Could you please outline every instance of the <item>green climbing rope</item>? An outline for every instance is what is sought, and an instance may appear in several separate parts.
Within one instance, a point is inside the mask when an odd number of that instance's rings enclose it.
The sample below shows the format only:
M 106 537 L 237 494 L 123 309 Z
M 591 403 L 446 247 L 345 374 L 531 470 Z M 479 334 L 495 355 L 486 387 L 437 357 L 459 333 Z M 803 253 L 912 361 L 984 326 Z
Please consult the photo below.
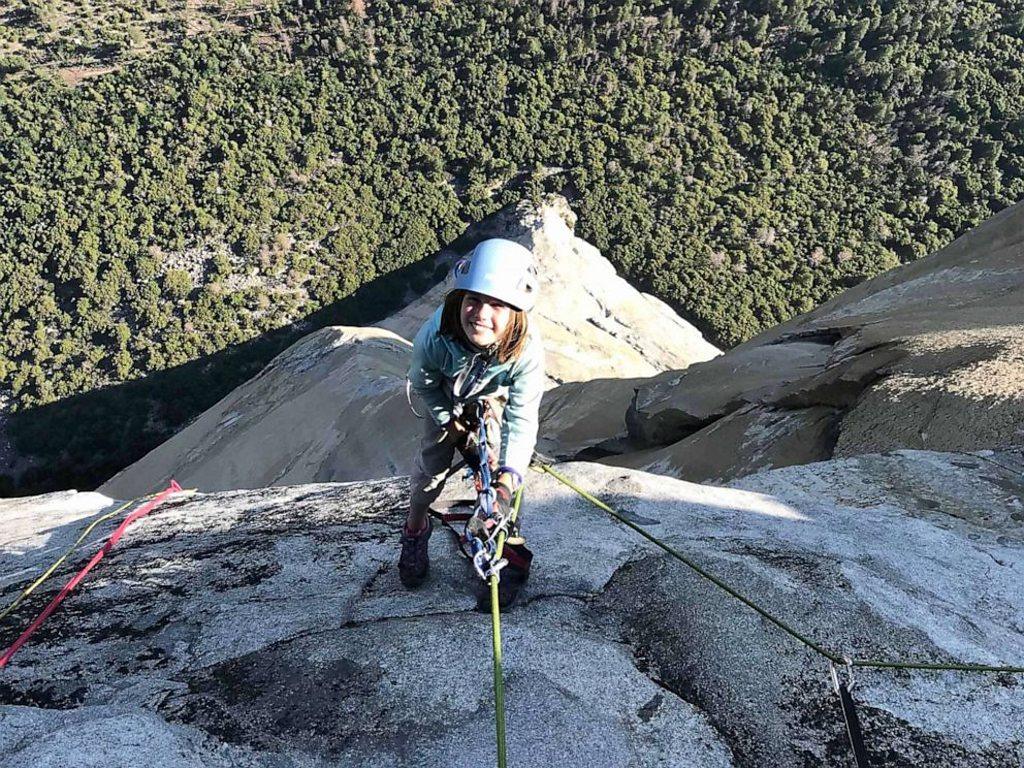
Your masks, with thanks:
M 489 581 L 491 602 L 492 624 L 495 709 L 498 768 L 506 768 L 507 760 L 505 726 L 504 687 L 502 664 L 502 649 L 498 589 L 499 576 L 491 576 Z M 518 516 L 522 494 L 521 486 L 515 496 L 509 527 L 513 526 Z M 502 556 L 507 533 L 503 531 L 499 533 L 495 557 L 499 560 Z
M 907 669 L 945 671 L 953 671 L 995 673 L 1013 673 L 1017 674 L 1024 673 L 1024 667 L 983 665 L 979 664 L 966 664 L 910 662 L 899 661 L 895 662 L 855 658 L 850 660 L 850 664 L 855 667 L 868 668 L 878 668 Z
M 581 488 L 546 464 L 539 464 L 540 469 L 549 474 L 599 508 L 603 510 L 653 543 L 700 575 L 752 609 L 764 618 L 804 645 L 838 666 L 851 666 L 865 668 L 907 669 L 945 671 L 1007 673 L 1024 674 L 1024 666 L 998 666 L 975 664 L 948 664 L 899 661 L 883 661 L 867 659 L 848 659 L 839 654 L 833 653 L 807 637 L 680 553 Z

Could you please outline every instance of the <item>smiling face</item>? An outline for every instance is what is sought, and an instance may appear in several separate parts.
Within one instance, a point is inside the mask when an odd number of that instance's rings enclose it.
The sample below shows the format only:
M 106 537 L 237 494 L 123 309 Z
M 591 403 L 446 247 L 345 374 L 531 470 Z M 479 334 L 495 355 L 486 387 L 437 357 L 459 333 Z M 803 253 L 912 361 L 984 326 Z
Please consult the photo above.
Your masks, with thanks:
M 467 338 L 477 347 L 486 349 L 502 339 L 507 331 L 513 315 L 513 309 L 503 302 L 488 296 L 468 291 L 462 301 L 460 316 L 461 327 Z

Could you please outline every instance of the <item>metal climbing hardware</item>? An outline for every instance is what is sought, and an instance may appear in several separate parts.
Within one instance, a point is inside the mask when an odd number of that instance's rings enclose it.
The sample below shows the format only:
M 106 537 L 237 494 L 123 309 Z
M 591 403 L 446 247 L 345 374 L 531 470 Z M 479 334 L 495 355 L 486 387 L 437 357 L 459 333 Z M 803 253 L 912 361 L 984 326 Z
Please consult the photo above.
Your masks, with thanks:
M 841 681 L 838 669 L 836 663 L 830 661 L 830 673 L 832 680 L 834 689 L 838 692 L 841 686 L 845 685 L 846 689 L 852 691 L 856 684 L 856 681 L 853 674 L 853 662 L 851 658 L 847 656 L 842 656 L 843 668 L 846 672 L 847 677 L 845 683 Z
M 853 660 L 844 655 L 843 659 L 846 677 L 842 679 L 835 663 L 830 660 L 830 672 L 834 689 L 839 696 L 848 738 L 858 768 L 866 768 L 870 766 L 857 712 L 852 696 L 852 691 L 856 683 L 853 674 Z
M 498 472 L 509 472 L 521 483 L 506 514 L 495 511 L 506 506 L 497 504 L 497 491 L 492 485 L 492 458 L 488 436 L 490 428 L 497 428 L 497 422 L 489 411 L 490 405 L 484 398 L 474 402 L 476 423 L 472 425 L 474 442 L 458 447 L 464 459 L 445 476 L 449 477 L 463 466 L 467 467 L 467 476 L 473 476 L 476 495 L 471 512 L 432 512 L 454 535 L 462 554 L 472 561 L 475 571 L 485 582 L 489 582 L 491 614 L 497 760 L 498 768 L 507 768 L 507 754 L 505 734 L 504 688 L 500 623 L 500 602 L 498 587 L 501 570 L 509 564 L 510 558 L 503 557 L 507 536 L 516 535 L 516 523 L 522 499 L 521 475 L 510 467 L 499 467 Z M 517 543 L 526 554 L 511 556 L 516 565 L 525 559 L 527 569 L 531 556 L 520 538 Z M 453 410 L 456 418 L 462 417 L 468 408 L 465 400 L 457 398 Z M 461 535 L 452 524 L 458 521 L 464 522 Z M 456 395 L 463 391 L 464 378 L 455 389 Z
M 465 524 L 461 539 L 477 574 L 484 580 L 494 577 L 500 580 L 500 571 L 509 562 L 498 555 L 498 537 L 503 532 L 508 536 L 512 514 L 502 515 L 496 512 L 497 495 L 492 483 L 488 435 L 489 407 L 485 399 L 476 402 L 477 435 L 475 456 L 467 457 L 467 472 L 473 477 L 477 494 L 473 512 Z

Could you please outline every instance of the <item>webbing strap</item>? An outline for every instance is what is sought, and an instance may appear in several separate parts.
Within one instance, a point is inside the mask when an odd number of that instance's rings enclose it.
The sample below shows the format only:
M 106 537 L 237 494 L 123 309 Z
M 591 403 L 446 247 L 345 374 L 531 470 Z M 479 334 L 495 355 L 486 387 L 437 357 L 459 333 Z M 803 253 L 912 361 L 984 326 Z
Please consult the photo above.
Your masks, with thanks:
M 452 395 L 455 408 L 460 409 L 471 398 L 478 394 L 481 386 L 483 376 L 492 362 L 492 355 L 484 353 L 476 353 L 466 366 L 457 375 L 452 385 Z
M 857 768 L 869 768 L 870 764 L 868 758 L 855 705 L 848 684 L 844 681 L 840 681 L 836 688 L 839 695 L 847 733 Z
M 452 523 L 457 522 L 467 522 L 474 514 L 470 512 L 461 512 L 457 513 L 449 512 L 437 512 L 430 508 L 429 514 L 439 520 L 444 527 L 452 534 L 458 547 L 460 554 L 467 559 L 472 559 L 471 554 L 466 550 L 462 535 L 458 531 Z
M 93 557 L 85 567 L 68 582 L 44 610 L 7 650 L 0 659 L 0 668 L 3 668 L 32 635 L 53 612 L 74 588 L 79 584 L 92 569 L 113 547 L 120 539 L 129 525 L 150 512 L 168 496 L 182 490 L 176 481 L 172 480 L 169 487 L 155 496 L 147 503 L 127 516 L 104 545 Z

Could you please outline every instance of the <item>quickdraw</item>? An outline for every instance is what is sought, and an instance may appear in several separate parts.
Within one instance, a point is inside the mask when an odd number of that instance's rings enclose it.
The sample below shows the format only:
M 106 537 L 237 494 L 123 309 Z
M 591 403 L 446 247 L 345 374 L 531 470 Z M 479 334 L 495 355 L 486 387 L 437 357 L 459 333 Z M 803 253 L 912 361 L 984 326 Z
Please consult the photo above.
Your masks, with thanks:
M 475 455 L 471 447 L 467 452 L 467 473 L 473 477 L 477 496 L 473 511 L 466 521 L 460 540 L 478 575 L 485 581 L 491 577 L 500 578 L 500 572 L 508 563 L 507 559 L 498 555 L 498 537 L 503 532 L 509 536 L 512 514 L 502 515 L 496 512 L 497 493 L 492 484 L 491 456 L 488 438 L 489 406 L 486 400 L 479 400 L 477 404 L 477 424 Z
M 856 684 L 853 673 L 853 661 L 848 657 L 843 658 L 846 675 L 845 679 L 840 675 L 836 664 L 830 660 L 829 666 L 834 690 L 839 697 L 848 738 L 857 768 L 870 768 L 870 763 L 865 745 L 858 715 L 852 695 L 853 688 Z

